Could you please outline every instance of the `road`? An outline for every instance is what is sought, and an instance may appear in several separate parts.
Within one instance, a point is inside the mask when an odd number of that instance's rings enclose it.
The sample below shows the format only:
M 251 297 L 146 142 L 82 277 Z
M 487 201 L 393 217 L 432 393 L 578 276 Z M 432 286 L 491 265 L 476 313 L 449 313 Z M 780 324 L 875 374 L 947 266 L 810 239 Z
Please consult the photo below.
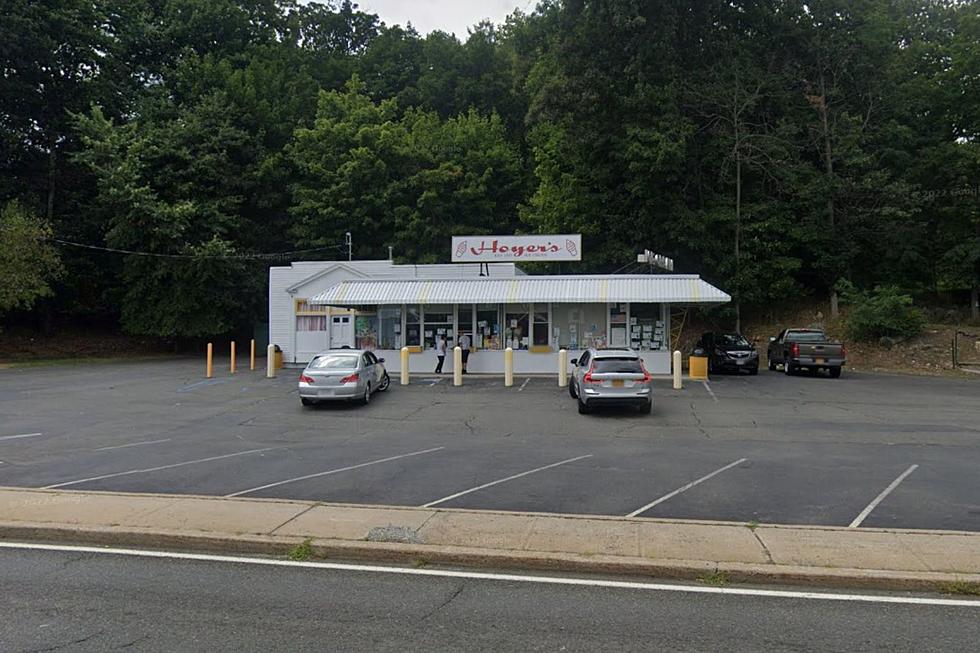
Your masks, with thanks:
M 980 635 L 980 602 L 969 607 L 925 604 L 898 604 L 845 600 L 699 593 L 605 586 L 603 579 L 586 579 L 596 585 L 572 586 L 542 582 L 411 575 L 419 572 L 387 573 L 72 552 L 0 549 L 0 650 L 7 652 L 136 650 L 141 651 L 235 650 L 240 651 L 652 651 L 831 651 L 946 652 L 974 650 Z
M 501 379 L 467 378 L 463 388 L 452 387 L 450 379 L 419 379 L 378 396 L 368 407 L 330 406 L 302 408 L 296 395 L 296 370 L 284 370 L 279 378 L 268 381 L 261 372 L 219 373 L 213 380 L 202 379 L 200 360 L 148 362 L 0 370 L 0 485 L 74 489 L 294 498 L 321 501 L 613 515 L 849 526 L 918 528 L 980 531 L 980 485 L 975 481 L 980 455 L 980 381 L 847 373 L 840 379 L 783 375 L 762 370 L 758 376 L 716 376 L 708 385 L 688 382 L 677 392 L 664 380 L 656 381 L 653 415 L 611 410 L 583 417 L 553 378 L 517 378 L 514 388 L 504 388 Z

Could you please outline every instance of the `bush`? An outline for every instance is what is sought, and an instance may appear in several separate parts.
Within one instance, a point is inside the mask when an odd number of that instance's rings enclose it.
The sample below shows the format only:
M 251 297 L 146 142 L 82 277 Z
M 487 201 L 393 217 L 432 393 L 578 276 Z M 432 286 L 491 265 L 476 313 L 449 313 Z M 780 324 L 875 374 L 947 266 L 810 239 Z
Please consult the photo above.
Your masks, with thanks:
M 853 306 L 846 319 L 846 330 L 849 338 L 862 341 L 874 341 L 884 337 L 893 338 L 910 338 L 921 333 L 926 323 L 926 318 L 923 312 L 914 306 L 910 296 L 902 293 L 900 289 L 894 286 L 878 287 L 871 293 L 852 293 L 848 300 Z

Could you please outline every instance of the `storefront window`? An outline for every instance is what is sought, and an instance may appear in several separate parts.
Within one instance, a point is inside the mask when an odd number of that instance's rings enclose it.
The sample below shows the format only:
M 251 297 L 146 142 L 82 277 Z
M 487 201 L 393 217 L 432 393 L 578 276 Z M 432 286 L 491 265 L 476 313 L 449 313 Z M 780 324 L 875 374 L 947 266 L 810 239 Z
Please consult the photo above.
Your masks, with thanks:
M 504 333 L 504 344 L 516 350 L 522 349 L 525 350 L 529 348 L 530 337 L 529 334 L 529 307 L 525 304 L 511 304 L 505 306 Z
M 630 307 L 629 330 L 631 348 L 638 351 L 658 351 L 669 347 L 660 304 L 644 304 L 632 303 Z
M 571 350 L 583 350 L 591 347 L 606 348 L 606 304 L 599 304 L 552 304 L 552 323 L 557 342 L 559 347 Z
M 445 337 L 449 346 L 454 345 L 453 330 L 453 307 L 449 305 L 432 305 L 424 307 L 424 349 L 431 349 L 435 348 L 436 338 Z
M 475 339 L 475 332 L 473 326 L 473 305 L 459 305 L 457 308 L 457 318 L 456 331 L 463 333 L 469 336 L 471 340 L 471 347 L 476 346 Z M 453 343 L 452 339 L 450 342 Z
M 628 331 L 627 318 L 629 305 L 626 303 L 614 303 L 610 305 L 610 318 L 609 341 L 608 346 L 612 348 L 624 348 L 629 346 L 628 341 Z
M 535 304 L 533 316 L 533 344 L 536 346 L 546 346 L 550 345 L 549 330 L 548 308 L 547 304 Z
M 421 311 L 419 306 L 415 305 L 411 305 L 406 308 L 406 323 L 405 346 L 420 346 L 422 341 L 421 338 Z
M 361 349 L 374 350 L 378 348 L 379 340 L 378 330 L 379 326 L 378 315 L 376 309 L 363 309 L 357 311 L 355 318 L 355 346 Z
M 497 350 L 503 349 L 503 342 L 499 307 L 495 304 L 478 304 L 477 309 L 477 315 L 476 332 L 473 345 L 478 349 Z
M 402 345 L 401 322 L 401 308 L 397 306 L 379 307 L 378 314 L 380 326 L 379 329 L 380 349 L 396 350 L 400 349 Z

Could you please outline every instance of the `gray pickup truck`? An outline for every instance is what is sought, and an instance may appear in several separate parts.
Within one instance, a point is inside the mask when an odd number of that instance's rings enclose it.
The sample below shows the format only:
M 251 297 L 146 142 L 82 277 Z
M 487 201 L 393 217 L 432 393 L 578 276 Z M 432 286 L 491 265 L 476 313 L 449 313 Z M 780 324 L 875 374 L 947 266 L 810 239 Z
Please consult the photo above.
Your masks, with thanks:
M 801 368 L 816 372 L 824 368 L 832 378 L 839 378 L 846 359 L 846 347 L 842 344 L 829 341 L 824 331 L 817 329 L 787 329 L 775 337 L 771 337 L 768 347 L 768 368 L 773 371 L 781 364 L 786 375 L 791 375 Z

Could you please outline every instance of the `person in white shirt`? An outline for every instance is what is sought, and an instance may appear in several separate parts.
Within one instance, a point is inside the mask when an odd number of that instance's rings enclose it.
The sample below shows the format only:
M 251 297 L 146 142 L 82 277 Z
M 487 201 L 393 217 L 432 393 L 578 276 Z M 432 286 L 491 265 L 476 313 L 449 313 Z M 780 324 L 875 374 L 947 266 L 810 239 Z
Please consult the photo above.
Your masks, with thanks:
M 461 349 L 462 359 L 462 373 L 467 375 L 467 365 L 470 352 L 471 340 L 468 334 L 461 332 L 460 331 L 458 343 Z
M 443 366 L 446 354 L 447 342 L 444 335 L 437 336 L 435 348 L 438 361 L 435 371 L 436 374 L 442 374 Z

